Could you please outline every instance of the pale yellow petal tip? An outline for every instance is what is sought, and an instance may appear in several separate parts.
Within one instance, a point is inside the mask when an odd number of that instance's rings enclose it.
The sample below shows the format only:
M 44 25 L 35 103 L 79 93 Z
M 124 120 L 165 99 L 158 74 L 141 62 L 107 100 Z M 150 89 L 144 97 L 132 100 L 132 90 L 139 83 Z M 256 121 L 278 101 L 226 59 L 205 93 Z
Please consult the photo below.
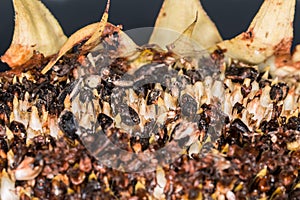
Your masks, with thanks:
M 2 61 L 7 63 L 10 67 L 14 68 L 19 66 L 23 64 L 30 59 L 35 51 L 44 54 L 44 56 L 49 56 L 58 52 L 58 51 L 67 39 L 67 38 L 64 34 L 62 29 L 57 21 L 47 8 L 43 5 L 41 1 L 35 0 L 13 0 L 13 3 L 15 11 L 15 25 L 13 39 L 11 45 L 4 55 L 1 58 Z
M 222 39 L 214 23 L 210 19 L 206 13 L 201 5 L 199 0 L 190 0 L 186 1 L 172 0 L 165 0 L 160 11 L 156 21 L 154 30 L 150 38 L 149 43 L 153 44 L 157 44 L 163 48 L 172 43 L 178 38 L 178 34 L 172 34 L 172 31 L 181 34 L 192 24 L 198 14 L 198 18 L 193 31 L 191 38 L 201 46 L 205 48 L 210 47 L 223 40 Z M 166 29 L 167 33 L 162 29 Z
M 260 63 L 264 61 L 273 55 L 284 54 L 289 53 L 292 42 L 293 36 L 293 25 L 295 10 L 296 0 L 265 0 L 256 16 L 255 17 L 247 31 L 230 40 L 225 41 L 216 45 L 219 47 L 227 50 L 227 56 L 251 63 L 256 64 Z
M 205 48 L 197 43 L 197 42 L 193 40 L 192 36 L 198 19 L 198 15 L 196 15 L 196 18 L 192 24 L 188 26 L 186 30 L 183 31 L 183 32 L 173 43 L 169 44 L 166 46 L 168 50 L 183 56 L 186 54 L 188 54 L 199 51 L 204 50 Z

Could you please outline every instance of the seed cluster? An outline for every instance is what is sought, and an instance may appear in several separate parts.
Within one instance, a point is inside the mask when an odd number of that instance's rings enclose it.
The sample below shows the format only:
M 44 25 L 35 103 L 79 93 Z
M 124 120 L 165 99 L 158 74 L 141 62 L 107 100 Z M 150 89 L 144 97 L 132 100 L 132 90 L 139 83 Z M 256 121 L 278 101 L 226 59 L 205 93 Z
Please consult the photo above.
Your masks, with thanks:
M 262 198 L 283 199 L 297 199 L 300 194 L 298 173 L 300 156 L 300 115 L 298 114 L 299 80 L 292 78 L 287 78 L 281 82 L 271 77 L 268 73 L 262 74 L 254 67 L 235 61 L 225 64 L 221 51 L 217 51 L 210 55 L 203 56 L 195 63 L 187 58 L 181 58 L 171 52 L 166 52 L 154 46 L 143 47 L 129 57 L 114 57 L 118 44 L 118 34 L 112 34 L 103 44 L 105 51 L 99 50 L 83 56 L 78 51 L 80 44 L 61 59 L 48 74 L 43 75 L 39 72 L 48 61 L 43 57 L 32 61 L 18 76 L 2 75 L 0 85 L 0 171 L 8 174 L 8 178 L 2 178 L 1 188 L 5 187 L 3 180 L 12 182 L 12 190 L 22 199 L 202 199 L 258 199 Z M 108 142 L 118 147 L 117 152 Z

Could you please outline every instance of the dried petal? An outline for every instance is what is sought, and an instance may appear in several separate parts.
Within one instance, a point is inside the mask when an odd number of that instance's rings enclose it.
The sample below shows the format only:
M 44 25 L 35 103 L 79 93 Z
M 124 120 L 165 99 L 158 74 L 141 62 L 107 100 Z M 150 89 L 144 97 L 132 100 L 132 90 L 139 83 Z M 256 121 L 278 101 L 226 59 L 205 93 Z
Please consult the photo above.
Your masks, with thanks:
M 199 0 L 180 1 L 176 0 L 165 0 L 163 4 L 155 24 L 155 27 L 150 39 L 149 43 L 159 44 L 161 47 L 165 47 L 166 45 L 170 44 L 178 38 L 178 33 L 182 33 L 191 25 L 198 15 L 194 30 L 191 39 L 192 39 L 205 48 L 211 47 L 222 40 L 220 35 L 216 27 L 207 15 L 200 3 Z M 170 30 L 169 34 L 165 34 L 167 30 Z M 171 34 L 171 31 L 174 31 L 174 34 Z
M 110 1 L 108 0 L 106 9 L 102 17 L 100 22 L 88 25 L 79 30 L 70 36 L 70 37 L 67 41 L 62 47 L 58 53 L 45 67 L 42 71 L 42 74 L 46 74 L 60 58 L 72 48 L 76 45 L 85 40 L 88 39 L 81 48 L 81 52 L 86 52 L 96 47 L 100 42 L 101 36 L 107 34 L 107 31 L 111 33 L 117 31 L 120 35 L 119 40 L 120 46 L 119 53 L 123 55 L 132 52 L 137 46 L 125 33 L 120 30 L 120 27 L 111 24 L 107 22 L 108 18 L 108 10 L 110 5 Z
M 71 35 L 67 41 L 59 51 L 57 55 L 46 65 L 42 71 L 42 74 L 46 74 L 62 56 L 66 54 L 68 51 L 81 42 L 87 39 L 92 37 L 92 36 L 95 32 L 98 26 L 99 28 L 99 23 L 95 23 L 86 26 Z M 121 31 L 119 26 L 115 26 L 109 23 L 107 23 L 105 29 L 108 29 L 103 32 L 102 31 L 102 35 L 106 35 L 108 31 L 109 33 L 118 32 L 119 34 L 119 45 L 118 54 L 121 56 L 126 55 L 134 51 L 137 47 L 137 45 L 122 31 Z M 90 47 L 86 46 L 87 47 L 81 47 L 84 48 L 86 52 L 91 46 Z M 94 43 L 92 46 L 96 45 L 98 43 Z
M 1 58 L 2 61 L 7 63 L 10 67 L 14 68 L 19 66 L 23 64 L 27 61 L 33 56 L 33 52 L 37 51 L 44 54 L 45 56 L 49 56 L 58 52 L 58 51 L 67 39 L 67 38 L 64 34 L 62 29 L 57 21 L 47 8 L 43 5 L 41 1 L 35 0 L 14 0 L 15 18 L 15 27 L 13 39 L 11 45 L 4 55 Z
M 47 73 L 47 71 L 51 69 L 54 64 L 68 51 L 77 44 L 78 44 L 82 41 L 90 37 L 95 31 L 98 25 L 98 23 L 94 23 L 89 25 L 88 25 L 77 31 L 69 37 L 65 44 L 62 47 L 59 51 L 57 55 L 50 61 L 42 71 L 43 74 Z
M 94 23 L 84 27 L 77 31 L 69 37 L 65 44 L 62 47 L 57 54 L 45 67 L 42 71 L 42 74 L 46 74 L 59 59 L 68 52 L 68 51 L 81 42 L 89 38 L 94 34 L 96 30 L 99 25 L 99 23 Z M 116 29 L 120 29 L 117 27 L 115 27 L 111 24 L 108 24 L 108 27 L 113 27 Z
M 108 13 L 110 4 L 110 0 L 108 0 L 107 3 L 106 8 L 102 16 L 100 23 L 99 22 L 97 28 L 93 34 L 89 39 L 83 46 L 82 49 L 85 50 L 89 50 L 93 48 L 98 44 L 100 43 L 100 39 L 107 23 L 108 19 Z
M 242 33 L 233 39 L 224 41 L 216 45 L 222 49 L 226 49 L 227 56 L 251 63 L 256 64 L 260 63 L 264 61 L 271 56 L 275 54 L 285 54 L 289 52 L 292 43 L 293 35 L 293 24 L 295 9 L 295 0 L 265 0 L 259 11 L 253 20 L 250 26 L 247 31 Z
M 82 46 L 83 50 L 88 50 L 96 46 L 107 24 L 108 16 L 108 11 L 110 3 L 108 0 L 107 5 L 107 6 L 103 15 L 100 22 L 88 25 L 79 30 L 70 36 L 70 37 L 62 47 L 59 51 L 57 55 L 52 59 L 42 71 L 42 75 L 43 74 L 47 73 L 58 60 L 68 51 L 73 47 L 86 39 L 88 39 L 88 41 Z

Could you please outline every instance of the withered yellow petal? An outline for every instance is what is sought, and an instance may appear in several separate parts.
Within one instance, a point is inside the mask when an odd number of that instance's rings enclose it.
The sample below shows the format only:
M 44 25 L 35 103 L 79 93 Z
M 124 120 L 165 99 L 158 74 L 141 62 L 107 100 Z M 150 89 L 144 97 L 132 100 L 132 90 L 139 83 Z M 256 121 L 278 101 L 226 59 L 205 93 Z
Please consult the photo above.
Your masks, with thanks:
M 27 61 L 32 57 L 34 51 L 37 51 L 47 56 L 57 53 L 58 51 L 67 39 L 62 29 L 56 19 L 44 5 L 41 1 L 37 0 L 13 0 L 13 3 L 15 11 L 15 25 L 13 39 L 11 45 L 4 55 L 1 58 L 2 61 L 7 63 L 11 67 L 13 68 L 21 65 Z
M 95 47 L 100 41 L 100 39 L 105 28 L 107 24 L 108 16 L 108 10 L 110 5 L 110 1 L 108 0 L 106 8 L 100 22 L 88 25 L 74 33 L 70 37 L 67 41 L 62 47 L 59 51 L 57 55 L 48 63 L 42 71 L 42 75 L 43 74 L 47 73 L 60 58 L 75 45 L 86 39 L 88 39 L 87 40 L 82 47 L 81 50 L 86 51 L 88 51 Z
M 61 57 L 72 48 L 77 44 L 86 39 L 87 39 L 92 36 L 99 25 L 99 23 L 94 23 L 84 27 L 77 31 L 69 37 L 65 44 L 63 45 L 56 56 L 46 65 L 42 71 L 42 74 L 46 74 Z
M 289 53 L 292 42 L 293 36 L 293 24 L 295 9 L 296 0 L 265 0 L 257 14 L 250 25 L 247 31 L 230 40 L 223 41 L 217 45 L 221 48 L 227 50 L 226 54 L 230 57 L 234 58 L 251 63 L 256 64 L 260 63 L 264 61 L 271 56 L 275 54 L 284 54 Z
M 101 22 L 96 23 L 92 24 L 86 26 L 72 34 L 66 42 L 59 51 L 57 55 L 46 65 L 42 71 L 42 74 L 46 74 L 54 65 L 57 61 L 71 49 L 76 45 L 83 41 L 88 39 L 92 37 L 95 33 L 99 27 Z M 120 47 L 120 56 L 124 55 L 128 52 L 132 52 L 137 47 L 135 43 L 123 32 L 119 29 L 121 28 L 113 25 L 109 23 L 106 23 L 107 29 L 112 32 L 117 31 L 118 31 L 119 35 L 119 39 Z M 86 51 L 98 43 L 93 43 L 93 45 L 86 49 L 83 50 Z
M 85 50 L 89 50 L 93 48 L 98 44 L 99 44 L 100 40 L 101 37 L 106 25 L 108 21 L 108 13 L 110 5 L 110 0 L 108 0 L 107 3 L 106 8 L 102 16 L 100 23 L 98 23 L 98 27 L 97 28 L 93 34 L 89 39 L 83 46 L 82 49 Z
M 149 43 L 157 44 L 164 48 L 167 45 L 172 43 L 178 38 L 178 34 L 171 34 L 163 30 L 164 29 L 173 31 L 180 34 L 182 33 L 191 25 L 198 14 L 198 18 L 193 31 L 191 38 L 192 39 L 205 48 L 211 47 L 222 40 L 220 35 L 214 23 L 209 18 L 201 5 L 199 0 L 165 0 L 159 13 L 158 17 L 156 21 L 154 30 L 151 36 Z

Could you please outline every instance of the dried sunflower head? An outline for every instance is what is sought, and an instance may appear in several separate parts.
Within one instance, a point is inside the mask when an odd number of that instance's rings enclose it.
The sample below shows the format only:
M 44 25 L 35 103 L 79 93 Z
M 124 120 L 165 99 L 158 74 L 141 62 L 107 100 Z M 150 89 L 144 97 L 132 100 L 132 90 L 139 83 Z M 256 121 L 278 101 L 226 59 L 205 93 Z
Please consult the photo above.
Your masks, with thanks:
M 289 55 L 293 35 L 293 23 L 296 0 L 265 0 L 247 31 L 230 40 L 223 41 L 215 26 L 197 0 L 185 1 L 165 0 L 148 43 L 139 47 L 119 26 L 108 23 L 109 1 L 100 22 L 89 25 L 77 31 L 67 39 L 56 21 L 39 0 L 15 0 L 16 20 L 14 39 L 6 54 L 1 58 L 15 70 L 3 74 L 0 78 L 0 126 L 1 199 L 33 198 L 48 199 L 88 199 L 93 197 L 101 199 L 195 199 L 284 198 L 292 198 L 298 195 L 299 143 L 299 79 L 298 75 L 299 48 Z M 41 35 L 48 29 L 52 29 L 41 39 Z M 279 62 L 286 58 L 289 62 Z

